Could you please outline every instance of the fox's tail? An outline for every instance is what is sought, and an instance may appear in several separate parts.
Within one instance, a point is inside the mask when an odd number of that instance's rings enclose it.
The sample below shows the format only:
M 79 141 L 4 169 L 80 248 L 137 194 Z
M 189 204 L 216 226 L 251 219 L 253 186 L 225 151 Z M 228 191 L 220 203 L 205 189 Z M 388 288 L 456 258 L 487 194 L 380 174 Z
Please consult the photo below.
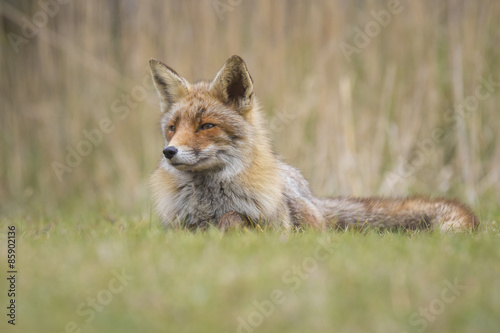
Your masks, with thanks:
M 381 198 L 377 197 L 365 198 L 340 197 L 331 199 L 317 199 L 316 204 L 326 221 L 332 221 L 336 227 L 343 228 L 368 226 L 384 228 L 397 227 L 407 229 L 437 229 L 450 232 L 460 232 L 470 230 L 477 230 L 479 223 L 477 216 L 465 205 L 457 201 L 442 199 L 429 199 L 421 197 L 406 198 L 402 199 Z

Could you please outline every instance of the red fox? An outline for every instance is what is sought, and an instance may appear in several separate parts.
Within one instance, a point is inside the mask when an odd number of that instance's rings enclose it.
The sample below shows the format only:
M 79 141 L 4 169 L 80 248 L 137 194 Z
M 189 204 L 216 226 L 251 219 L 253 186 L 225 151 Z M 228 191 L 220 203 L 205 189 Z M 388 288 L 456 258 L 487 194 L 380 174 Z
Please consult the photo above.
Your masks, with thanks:
M 266 131 L 264 119 L 254 95 L 252 78 L 243 59 L 238 56 L 231 56 L 211 82 L 190 83 L 162 62 L 151 59 L 150 64 L 153 80 L 161 101 L 161 130 L 165 140 L 162 159 L 151 177 L 151 185 L 156 210 L 165 226 L 182 225 L 190 229 L 204 229 L 212 225 L 225 230 L 249 225 L 286 229 L 308 227 L 324 230 L 329 226 L 341 228 L 360 226 L 371 226 L 379 228 L 434 229 L 445 231 L 475 230 L 479 224 L 478 218 L 467 206 L 455 201 L 418 197 L 395 199 L 373 197 L 367 198 L 340 197 L 328 199 L 317 198 L 312 195 L 307 182 L 298 170 L 284 163 L 274 154 Z

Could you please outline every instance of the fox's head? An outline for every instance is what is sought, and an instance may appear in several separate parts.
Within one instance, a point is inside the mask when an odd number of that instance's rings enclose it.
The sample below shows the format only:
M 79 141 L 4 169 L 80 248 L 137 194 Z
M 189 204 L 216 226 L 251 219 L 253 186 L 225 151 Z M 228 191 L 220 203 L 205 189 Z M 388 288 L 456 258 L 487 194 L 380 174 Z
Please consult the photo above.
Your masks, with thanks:
M 159 61 L 151 59 L 150 64 L 153 80 L 161 100 L 162 119 L 161 128 L 165 141 L 163 153 L 166 160 L 162 163 L 165 167 L 190 172 L 214 172 L 223 170 L 234 171 L 242 168 L 251 155 L 251 148 L 255 135 L 255 127 L 260 126 L 260 122 L 254 111 L 253 83 L 244 61 L 238 56 L 232 56 L 226 62 L 213 81 L 191 84 L 172 69 Z

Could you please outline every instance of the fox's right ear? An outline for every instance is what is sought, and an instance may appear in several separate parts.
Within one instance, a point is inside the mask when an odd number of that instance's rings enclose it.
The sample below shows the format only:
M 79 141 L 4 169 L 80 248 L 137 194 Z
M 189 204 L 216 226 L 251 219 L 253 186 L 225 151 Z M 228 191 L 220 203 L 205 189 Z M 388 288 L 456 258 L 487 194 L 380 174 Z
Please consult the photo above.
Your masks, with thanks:
M 166 112 L 172 104 L 178 101 L 188 93 L 190 85 L 185 79 L 180 76 L 172 69 L 156 59 L 151 59 L 149 62 L 153 81 L 162 102 L 162 112 Z

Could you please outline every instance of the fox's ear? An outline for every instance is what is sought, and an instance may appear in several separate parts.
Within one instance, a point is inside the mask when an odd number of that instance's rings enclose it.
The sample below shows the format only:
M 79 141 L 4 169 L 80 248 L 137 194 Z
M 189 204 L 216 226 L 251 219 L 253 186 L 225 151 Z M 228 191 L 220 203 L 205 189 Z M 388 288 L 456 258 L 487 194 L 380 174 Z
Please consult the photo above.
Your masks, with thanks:
M 162 102 L 162 111 L 165 112 L 169 109 L 171 105 L 179 100 L 187 94 L 189 90 L 189 83 L 172 69 L 158 60 L 152 59 L 149 62 L 153 81 Z
M 228 59 L 211 84 L 211 88 L 215 90 L 225 104 L 234 106 L 239 112 L 244 112 L 250 109 L 253 105 L 253 82 L 245 63 L 241 57 L 234 55 Z

